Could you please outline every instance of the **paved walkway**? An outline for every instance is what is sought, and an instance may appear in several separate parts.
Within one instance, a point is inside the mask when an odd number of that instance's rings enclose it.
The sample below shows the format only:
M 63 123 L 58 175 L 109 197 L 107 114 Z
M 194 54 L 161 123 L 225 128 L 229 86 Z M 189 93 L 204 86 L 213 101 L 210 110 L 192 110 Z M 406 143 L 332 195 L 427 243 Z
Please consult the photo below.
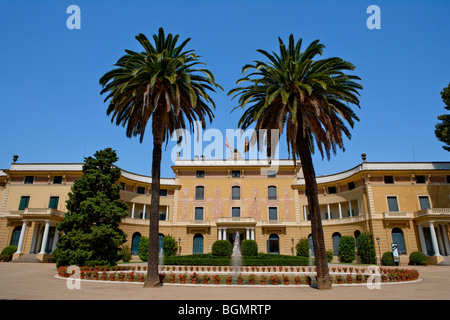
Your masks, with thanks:
M 297 287 L 293 285 L 289 287 L 275 286 L 255 287 L 221 286 L 208 286 L 166 285 L 160 288 L 144 288 L 139 284 L 81 281 L 81 289 L 68 289 L 66 279 L 58 279 L 54 277 L 56 269 L 54 264 L 8 263 L 0 263 L 0 299 L 41 300 L 231 300 L 314 300 L 318 299 L 335 300 L 395 300 L 399 299 L 406 300 L 416 299 L 437 300 L 450 300 L 450 266 L 443 265 L 435 266 L 419 266 L 415 267 L 420 273 L 421 281 L 382 284 L 380 289 L 369 289 L 366 285 L 352 286 L 336 286 L 331 290 L 323 291 L 308 287 Z

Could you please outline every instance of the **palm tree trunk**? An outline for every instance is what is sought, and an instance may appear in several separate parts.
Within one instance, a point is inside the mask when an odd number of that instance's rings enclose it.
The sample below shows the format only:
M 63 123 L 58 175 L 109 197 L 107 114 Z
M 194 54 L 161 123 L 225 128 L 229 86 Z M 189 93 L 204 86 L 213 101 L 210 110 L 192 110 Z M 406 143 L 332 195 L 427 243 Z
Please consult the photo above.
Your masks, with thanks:
M 143 287 L 160 287 L 159 273 L 158 269 L 159 243 L 159 214 L 160 192 L 160 170 L 162 155 L 162 130 L 153 130 L 153 147 L 152 170 L 151 199 L 149 226 L 149 241 L 148 258 L 147 277 Z
M 297 139 L 298 145 L 298 149 L 305 181 L 305 190 L 308 202 L 309 213 L 311 218 L 311 228 L 317 274 L 317 289 L 331 289 L 331 283 L 329 275 L 325 244 L 319 206 L 317 184 L 310 149 L 308 138 L 302 136 L 304 135 L 300 132 Z

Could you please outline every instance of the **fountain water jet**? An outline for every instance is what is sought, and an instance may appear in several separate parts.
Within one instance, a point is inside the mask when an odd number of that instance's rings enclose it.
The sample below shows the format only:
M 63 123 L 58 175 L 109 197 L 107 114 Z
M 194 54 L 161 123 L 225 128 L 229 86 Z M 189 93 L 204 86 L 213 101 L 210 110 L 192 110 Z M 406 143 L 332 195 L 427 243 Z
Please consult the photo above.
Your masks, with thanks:
M 237 283 L 237 278 L 240 271 L 241 266 L 242 262 L 242 257 L 240 247 L 240 236 L 239 232 L 236 232 L 236 234 L 232 251 L 232 256 L 231 254 L 233 269 L 233 283 Z

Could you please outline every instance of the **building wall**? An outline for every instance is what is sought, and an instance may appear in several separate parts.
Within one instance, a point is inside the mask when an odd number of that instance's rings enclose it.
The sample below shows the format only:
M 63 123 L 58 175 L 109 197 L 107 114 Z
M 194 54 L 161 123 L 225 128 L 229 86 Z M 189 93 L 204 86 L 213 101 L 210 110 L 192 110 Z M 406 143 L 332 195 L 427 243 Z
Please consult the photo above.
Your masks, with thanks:
M 159 232 L 164 235 L 172 235 L 181 245 L 181 254 L 193 254 L 194 236 L 199 234 L 203 235 L 203 252 L 210 252 L 214 242 L 223 236 L 223 228 L 226 228 L 226 238 L 239 231 L 243 238 L 251 237 L 253 231 L 260 252 L 267 252 L 267 242 L 272 234 L 279 236 L 279 254 L 295 254 L 295 246 L 300 238 L 307 238 L 311 233 L 307 200 L 300 167 L 294 167 L 290 162 L 282 163 L 274 177 L 268 177 L 265 168 L 244 162 L 214 165 L 206 162 L 186 163 L 181 162 L 173 166 L 175 178 L 162 180 L 160 188 L 167 191 L 160 197 L 160 211 L 167 216 L 159 222 Z M 399 164 L 385 163 L 385 167 L 393 166 L 391 170 L 372 170 L 361 165 L 346 172 L 317 178 L 320 208 L 326 247 L 333 250 L 333 235 L 338 233 L 342 236 L 370 232 L 381 241 L 376 244 L 377 256 L 391 249 L 393 229 L 398 228 L 403 232 L 406 254 L 400 257 L 403 263 L 407 262 L 408 256 L 413 251 L 423 250 L 417 225 L 427 226 L 430 221 L 437 221 L 438 230 L 448 236 L 450 221 L 450 184 L 447 176 L 450 175 L 450 163 L 447 169 L 426 170 L 410 169 L 416 164 L 409 164 L 407 169 L 398 170 Z M 50 196 L 59 196 L 57 212 L 66 212 L 65 202 L 73 182 L 81 175 L 81 166 L 77 165 L 78 170 L 72 170 L 75 166 L 65 165 L 69 170 L 63 171 L 58 165 L 27 165 L 28 171 L 22 169 L 21 164 L 14 164 L 10 170 L 3 170 L 4 174 L 0 175 L 0 248 L 10 244 L 14 228 L 22 225 L 24 212 L 18 210 L 21 196 L 30 195 L 29 208 L 48 208 Z M 151 189 L 151 178 L 124 172 L 118 182 L 122 184 L 121 198 L 128 206 L 128 217 L 124 219 L 120 226 L 127 235 L 126 245 L 131 247 L 133 234 L 138 233 L 142 236 L 148 236 Z M 37 216 L 34 220 L 29 215 L 23 250 L 27 254 L 31 249 L 36 223 L 43 229 L 45 217 Z M 431 208 L 443 208 L 428 214 L 421 211 L 418 196 L 429 196 Z M 389 212 L 387 196 L 397 196 L 399 212 Z M 269 199 L 268 186 L 276 186 L 276 199 Z M 196 199 L 196 187 L 204 187 L 204 199 Z M 232 187 L 240 187 L 240 199 L 232 199 Z M 196 220 L 195 207 L 203 207 L 203 218 Z M 269 219 L 269 208 L 277 208 L 277 219 Z M 232 218 L 232 207 L 240 207 L 240 217 Z M 34 184 L 24 184 L 25 176 L 35 176 Z M 53 184 L 53 176 L 64 176 L 62 184 Z M 384 179 L 386 175 L 394 177 L 394 184 L 385 183 Z M 416 181 L 416 176 L 426 176 L 424 183 Z M 196 171 L 204 171 L 204 177 L 196 177 Z M 450 249 L 442 242 L 445 254 L 449 254 Z M 233 171 L 239 171 L 240 177 L 233 177 Z M 59 220 L 53 216 L 52 226 Z

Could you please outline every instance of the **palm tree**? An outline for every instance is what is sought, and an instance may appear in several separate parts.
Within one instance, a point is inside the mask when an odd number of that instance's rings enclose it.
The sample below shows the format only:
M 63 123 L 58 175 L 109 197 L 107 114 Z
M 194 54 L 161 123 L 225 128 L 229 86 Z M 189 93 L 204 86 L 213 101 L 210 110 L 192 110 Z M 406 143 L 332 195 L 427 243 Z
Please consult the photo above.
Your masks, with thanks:
M 142 143 L 146 128 L 149 124 L 153 134 L 152 176 L 149 233 L 149 252 L 147 278 L 144 286 L 149 287 L 159 286 L 158 261 L 158 234 L 160 179 L 160 167 L 162 155 L 162 143 L 166 140 L 166 144 L 174 132 L 180 140 L 182 136 L 179 129 L 185 129 L 188 122 L 191 132 L 196 121 L 200 121 L 204 129 L 206 118 L 211 122 L 214 116 L 209 104 L 215 109 L 215 104 L 207 91 L 215 91 L 214 88 L 221 88 L 215 81 L 213 74 L 207 69 L 197 69 L 198 64 L 202 64 L 193 50 L 183 51 L 190 38 L 177 45 L 178 35 L 169 34 L 165 36 L 164 31 L 161 27 L 158 34 L 153 35 L 154 46 L 143 33 L 135 37 L 145 50 L 140 53 L 125 49 L 126 54 L 117 61 L 114 68 L 101 77 L 99 81 L 103 88 L 100 94 L 109 93 L 104 102 L 110 100 L 106 114 L 111 116 L 111 121 L 126 128 L 126 137 L 139 136 Z
M 285 129 L 287 144 L 295 165 L 297 156 L 301 159 L 310 216 L 314 250 L 316 260 L 318 288 L 323 289 L 331 288 L 318 200 L 317 183 L 311 154 L 314 153 L 314 140 L 323 158 L 325 153 L 329 161 L 331 150 L 335 155 L 337 146 L 343 150 L 343 136 L 352 137 L 344 122 L 353 127 L 355 120 L 360 121 L 348 104 L 353 104 L 359 107 L 358 90 L 363 87 L 354 80 L 361 80 L 357 76 L 345 74 L 345 70 L 354 70 L 354 65 L 337 57 L 317 59 L 316 55 L 322 55 L 324 47 L 318 40 L 312 42 L 305 51 L 301 51 L 302 40 L 295 42 L 291 33 L 287 49 L 279 37 L 279 54 L 274 53 L 270 54 L 263 50 L 256 50 L 270 60 L 268 62 L 256 61 L 243 67 L 242 73 L 252 70 L 250 74 L 238 80 L 237 84 L 246 82 L 251 84 L 230 90 L 229 95 L 239 96 L 239 103 L 237 107 L 245 108 L 250 105 L 244 112 L 239 121 L 239 127 L 245 130 L 255 122 L 255 130 L 264 129 L 278 129 L 281 135 Z

